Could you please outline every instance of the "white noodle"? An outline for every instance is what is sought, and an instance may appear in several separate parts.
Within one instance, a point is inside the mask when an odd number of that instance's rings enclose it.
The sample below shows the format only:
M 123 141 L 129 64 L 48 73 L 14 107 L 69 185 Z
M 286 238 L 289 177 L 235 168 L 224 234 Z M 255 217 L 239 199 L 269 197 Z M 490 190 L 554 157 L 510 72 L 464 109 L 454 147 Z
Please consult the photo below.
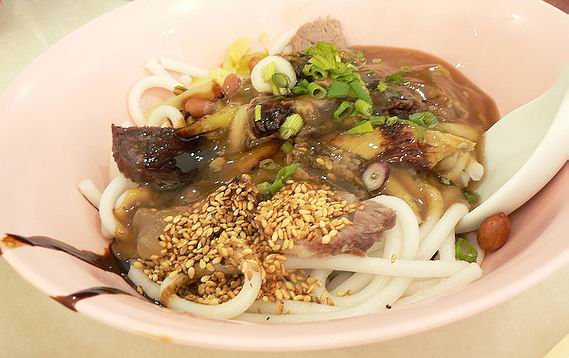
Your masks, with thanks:
M 272 55 L 281 53 L 285 53 L 285 50 L 296 33 L 298 29 L 298 27 L 295 28 L 290 30 L 280 35 L 273 43 L 268 49 L 269 55 Z
M 427 261 L 399 259 L 393 262 L 389 259 L 366 257 L 359 257 L 351 255 L 335 255 L 327 257 L 312 257 L 308 258 L 288 257 L 285 266 L 288 269 L 324 269 L 331 268 L 336 270 L 367 273 L 377 275 L 405 277 L 448 277 L 464 267 L 467 263 L 460 261 Z
M 160 287 L 157 283 L 153 281 L 141 270 L 135 267 L 134 267 L 131 262 L 128 273 L 128 277 L 135 286 L 140 286 L 143 290 L 146 295 L 156 301 L 160 301 Z
M 191 76 L 186 74 L 182 74 L 179 79 L 183 86 L 187 87 L 191 84 L 193 80 Z
M 146 126 L 161 126 L 169 121 L 173 128 L 180 128 L 185 126 L 186 124 L 184 117 L 180 110 L 174 106 L 168 105 L 161 105 L 154 109 L 147 121 Z
M 283 309 L 280 313 L 285 314 L 296 314 L 313 313 L 337 311 L 338 308 L 324 304 L 320 304 L 311 302 L 305 302 L 289 300 L 284 300 L 278 303 L 267 302 L 256 300 L 246 311 L 250 313 L 275 314 L 279 314 L 279 305 L 282 305 Z
M 78 186 L 80 191 L 83 195 L 91 204 L 97 208 L 99 208 L 99 205 L 102 193 L 96 186 L 93 181 L 89 179 L 85 179 L 80 182 Z
M 446 240 L 443 243 L 439 250 L 439 256 L 440 260 L 447 261 L 455 261 L 456 259 L 455 244 L 455 234 L 454 229 L 453 229 Z
M 409 286 L 405 292 L 403 296 L 404 297 L 414 294 L 420 291 L 430 287 L 433 286 L 441 281 L 441 279 L 439 278 L 436 278 L 432 279 L 417 279 L 412 282 Z
M 316 297 L 320 297 L 326 290 L 326 282 L 328 277 L 332 271 L 330 270 L 313 270 L 310 275 L 312 277 L 319 281 L 321 284 L 321 286 L 316 286 L 313 291 L 314 296 Z
M 245 261 L 243 271 L 245 278 L 243 286 L 238 294 L 233 298 L 227 302 L 216 305 L 201 304 L 184 299 L 175 294 L 176 288 L 185 281 L 183 279 L 184 274 L 178 274 L 175 278 L 167 277 L 160 286 L 160 302 L 167 307 L 178 311 L 191 313 L 201 317 L 223 319 L 231 319 L 245 312 L 255 301 L 261 288 L 262 280 L 260 273 L 248 268 Z M 166 293 L 172 289 L 172 293 Z M 251 279 L 247 278 L 250 273 Z
M 476 263 L 472 263 L 452 276 L 447 278 L 441 279 L 439 283 L 401 299 L 396 305 L 404 305 L 414 303 L 420 301 L 439 295 L 450 292 L 464 286 L 478 278 L 482 275 L 482 271 Z
M 337 272 L 330 281 L 329 286 L 328 284 L 329 290 L 334 290 L 341 284 L 346 280 L 353 276 L 353 272 Z M 333 272 L 334 270 L 330 271 Z
M 132 119 L 137 126 L 144 126 L 146 121 L 140 105 L 140 101 L 143 94 L 146 90 L 157 87 L 173 91 L 178 84 L 178 82 L 170 78 L 158 76 L 149 76 L 140 80 L 134 84 L 129 94 L 128 101 L 128 107 Z
M 162 67 L 162 66 L 156 59 L 152 59 L 146 63 L 146 68 L 152 75 L 159 76 L 172 79 L 172 81 L 176 79 Z
M 425 239 L 425 238 L 428 234 L 433 228 L 436 224 L 440 218 L 441 217 L 434 217 L 432 216 L 428 218 L 419 226 L 421 241 Z
M 392 229 L 385 231 L 385 245 L 383 253 L 383 258 L 388 259 L 396 259 L 401 250 L 401 227 L 397 219 L 395 225 Z M 360 291 L 374 280 L 377 279 L 383 282 L 384 280 L 380 277 L 368 274 L 356 273 L 337 287 L 334 291 L 347 291 L 349 288 L 352 292 L 356 292 Z M 374 285 L 375 288 L 378 285 Z
M 99 213 L 105 237 L 112 237 L 116 228 L 116 219 L 114 213 L 115 204 L 118 198 L 126 191 L 137 186 L 137 185 L 126 178 L 120 173 L 105 189 L 100 200 Z
M 463 204 L 454 204 L 447 209 L 447 210 L 428 235 L 422 242 L 417 255 L 417 259 L 422 260 L 429 260 L 438 250 L 461 218 L 468 213 L 468 208 Z
M 209 74 L 209 70 L 205 69 L 183 62 L 165 57 L 160 57 L 159 60 L 161 65 L 165 68 L 169 70 L 188 75 L 195 77 L 207 77 Z

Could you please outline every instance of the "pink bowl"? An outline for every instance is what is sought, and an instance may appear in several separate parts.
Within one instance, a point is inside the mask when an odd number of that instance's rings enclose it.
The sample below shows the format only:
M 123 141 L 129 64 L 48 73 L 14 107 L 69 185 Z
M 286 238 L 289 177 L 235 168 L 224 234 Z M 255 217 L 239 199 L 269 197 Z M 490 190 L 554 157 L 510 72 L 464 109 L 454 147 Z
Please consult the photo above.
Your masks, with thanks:
M 355 44 L 377 44 L 421 49 L 440 56 L 458 67 L 495 99 L 502 113 L 506 113 L 539 94 L 551 85 L 565 63 L 569 62 L 569 17 L 541 1 L 522 0 L 457 2 L 449 0 L 424 1 L 271 1 L 270 7 L 266 1 L 152 1 L 141 0 L 122 7 L 88 24 L 59 42 L 30 65 L 12 84 L 0 99 L 1 132 L 0 137 L 0 160 L 2 164 L 0 226 L 6 232 L 28 235 L 48 235 L 83 249 L 101 252 L 109 245 L 100 235 L 97 214 L 75 189 L 82 178 L 93 178 L 99 187 L 105 186 L 110 143 L 110 123 L 123 123 L 128 118 L 126 97 L 132 82 L 145 75 L 144 62 L 162 55 L 181 59 L 206 68 L 219 62 L 229 43 L 239 36 L 256 36 L 262 31 L 275 35 L 317 16 L 331 15 L 342 20 L 349 43 Z M 354 345 L 389 339 L 432 328 L 473 314 L 505 300 L 543 278 L 569 260 L 569 241 L 565 238 L 569 227 L 569 165 L 565 166 L 551 183 L 513 216 L 513 234 L 507 245 L 484 261 L 484 277 L 460 291 L 412 306 L 356 318 L 311 324 L 267 325 L 201 319 L 174 312 L 128 295 L 103 295 L 80 301 L 76 307 L 80 313 L 125 330 L 186 344 L 231 349 L 272 351 L 326 348 Z M 93 286 L 110 286 L 132 290 L 120 277 L 92 267 L 62 253 L 39 248 L 4 249 L 4 258 L 24 277 L 49 295 L 65 295 Z

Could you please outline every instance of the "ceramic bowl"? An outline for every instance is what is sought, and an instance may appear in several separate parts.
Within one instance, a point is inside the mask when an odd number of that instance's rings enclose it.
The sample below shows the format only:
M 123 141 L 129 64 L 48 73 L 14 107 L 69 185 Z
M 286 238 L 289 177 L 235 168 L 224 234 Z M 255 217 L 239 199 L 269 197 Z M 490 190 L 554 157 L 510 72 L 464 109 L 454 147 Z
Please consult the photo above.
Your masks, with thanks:
M 0 230 L 25 235 L 47 235 L 82 249 L 103 252 L 109 243 L 99 233 L 98 214 L 77 191 L 77 185 L 83 178 L 92 178 L 100 188 L 107 184 L 107 167 L 111 142 L 110 123 L 124 123 L 128 117 L 126 97 L 133 82 L 145 75 L 144 64 L 150 59 L 164 55 L 209 68 L 220 62 L 228 44 L 240 36 L 255 36 L 264 31 L 273 37 L 317 16 L 330 15 L 341 20 L 350 44 L 373 44 L 421 49 L 442 57 L 462 71 L 494 98 L 503 114 L 537 96 L 552 84 L 569 58 L 569 17 L 542 1 L 518 0 L 457 2 L 449 0 L 411 1 L 271 0 L 230 1 L 140 0 L 119 8 L 82 27 L 52 47 L 25 69 L 0 98 L 0 161 L 2 168 L 0 191 Z M 503 301 L 534 284 L 569 260 L 569 241 L 566 236 L 569 226 L 569 165 L 565 166 L 547 186 L 513 216 L 513 230 L 509 243 L 484 261 L 482 278 L 459 291 L 411 306 L 362 317 L 310 324 L 268 325 L 202 319 L 168 310 L 133 296 L 121 295 L 101 295 L 80 301 L 75 307 L 79 313 L 125 330 L 185 344 L 231 349 L 268 351 L 328 348 L 375 342 L 422 331 L 466 317 Z M 50 296 L 65 295 L 93 286 L 110 286 L 130 290 L 129 286 L 118 276 L 97 269 L 60 252 L 34 247 L 4 248 L 3 257 L 26 279 Z

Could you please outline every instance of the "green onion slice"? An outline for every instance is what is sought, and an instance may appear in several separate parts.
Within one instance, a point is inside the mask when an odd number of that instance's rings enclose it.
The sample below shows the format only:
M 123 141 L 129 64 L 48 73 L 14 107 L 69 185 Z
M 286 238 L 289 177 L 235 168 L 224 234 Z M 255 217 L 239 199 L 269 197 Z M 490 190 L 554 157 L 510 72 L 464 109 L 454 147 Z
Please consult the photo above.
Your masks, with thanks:
M 318 99 L 322 99 L 326 97 L 327 92 L 325 88 L 319 84 L 314 82 L 311 82 L 307 87 L 307 93 L 313 97 Z
M 391 116 L 386 119 L 385 124 L 388 126 L 390 126 L 398 122 L 399 120 L 400 119 L 396 116 Z
M 262 118 L 262 106 L 259 104 L 255 106 L 255 113 L 254 111 L 255 116 L 255 120 L 256 122 L 261 120 Z
M 391 83 L 402 84 L 404 81 L 403 76 L 399 73 L 395 73 L 385 77 L 385 81 Z
M 478 251 L 471 242 L 463 238 L 458 237 L 455 245 L 456 253 L 456 259 L 458 260 L 465 261 L 471 263 L 476 262 L 478 255 Z
M 360 115 L 364 117 L 369 117 L 371 114 L 372 109 L 372 105 L 369 103 L 363 100 L 359 99 L 357 99 L 354 105 L 355 107 L 355 112 Z
M 426 112 L 420 112 L 414 113 L 409 116 L 409 121 L 410 121 L 423 127 L 430 128 L 432 128 L 437 125 L 438 121 L 438 117 L 436 115 L 429 111 L 424 111 Z
M 373 132 L 373 127 L 371 121 L 367 120 L 357 125 L 344 133 L 352 135 L 355 134 L 362 134 L 366 133 Z
M 293 144 L 289 141 L 285 141 L 281 147 L 281 149 L 285 154 L 289 154 L 293 151 L 294 147 Z
M 341 98 L 348 97 L 350 93 L 350 86 L 345 82 L 337 80 L 334 80 L 330 86 L 328 88 L 327 92 L 327 96 L 330 98 Z
M 282 139 L 286 140 L 295 135 L 299 133 L 302 128 L 304 124 L 304 121 L 301 115 L 295 113 L 287 117 L 279 129 L 279 134 Z
M 405 73 L 409 73 L 414 71 L 413 67 L 409 66 L 404 66 L 400 67 L 400 72 Z
M 377 90 L 382 93 L 386 91 L 388 88 L 389 87 L 385 82 L 381 81 L 378 83 Z
M 289 77 L 286 74 L 277 72 L 278 73 L 274 73 L 271 77 L 271 80 L 274 85 L 280 88 L 288 88 L 291 82 Z
M 340 104 L 340 105 L 335 111 L 333 115 L 334 119 L 338 121 L 342 121 L 346 118 L 350 116 L 354 111 L 354 106 L 350 102 L 344 101 Z
M 352 90 L 357 98 L 367 102 L 371 104 L 372 102 L 371 98 L 367 89 L 361 80 L 355 80 L 351 82 L 350 81 L 349 85 Z
M 261 193 L 261 194 L 266 195 L 273 195 L 277 192 L 284 186 L 286 182 L 295 172 L 298 168 L 300 164 L 292 163 L 280 169 L 277 174 L 275 180 L 272 184 L 265 182 L 258 184 L 257 187 Z

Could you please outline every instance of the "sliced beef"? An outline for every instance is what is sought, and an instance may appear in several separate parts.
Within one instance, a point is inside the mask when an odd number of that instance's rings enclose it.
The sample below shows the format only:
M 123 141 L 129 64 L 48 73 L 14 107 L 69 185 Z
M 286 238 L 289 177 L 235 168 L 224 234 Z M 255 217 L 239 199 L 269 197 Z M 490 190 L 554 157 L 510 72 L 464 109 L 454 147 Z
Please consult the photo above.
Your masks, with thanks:
M 342 31 L 340 22 L 337 20 L 330 17 L 320 18 L 302 25 L 291 40 L 292 52 L 300 52 L 308 47 L 312 46 L 318 42 L 323 41 L 331 43 L 335 45 L 339 48 L 346 48 L 346 41 Z
M 384 232 L 394 227 L 395 224 L 396 214 L 393 210 L 383 205 L 371 200 L 365 201 L 363 210 L 357 210 L 351 219 L 354 224 L 345 226 L 328 244 L 322 244 L 321 240 L 317 238 L 310 240 L 295 240 L 295 245 L 293 249 L 293 253 L 299 256 L 305 257 L 310 256 L 320 256 L 344 254 L 348 254 L 364 256 L 369 248 L 375 243 L 382 239 Z
M 121 173 L 133 181 L 140 184 L 148 184 L 158 190 L 171 190 L 194 181 L 197 177 L 200 169 L 209 165 L 216 155 L 206 136 L 199 136 L 189 139 L 183 139 L 176 135 L 176 129 L 156 127 L 121 127 L 112 125 L 113 143 L 113 156 Z

